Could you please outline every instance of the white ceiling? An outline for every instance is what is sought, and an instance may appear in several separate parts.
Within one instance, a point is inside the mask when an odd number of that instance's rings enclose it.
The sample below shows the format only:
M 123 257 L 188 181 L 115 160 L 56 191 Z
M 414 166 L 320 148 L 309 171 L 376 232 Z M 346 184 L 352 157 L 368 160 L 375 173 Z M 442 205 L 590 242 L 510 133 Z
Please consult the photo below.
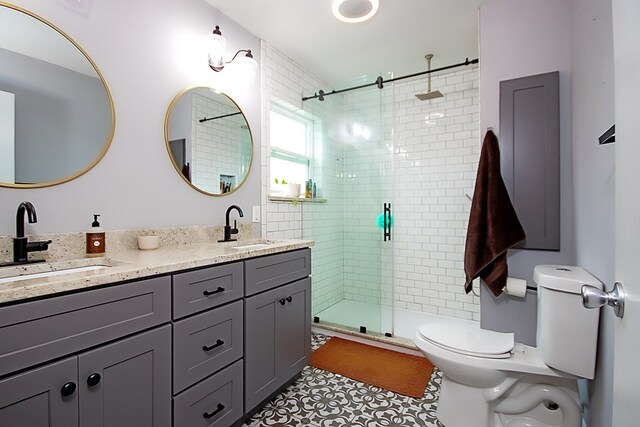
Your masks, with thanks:
M 346 24 L 335 19 L 331 12 L 331 0 L 205 0 L 221 12 L 273 46 L 328 83 L 332 89 L 339 89 L 356 82 L 373 81 L 378 76 L 392 71 L 395 77 L 426 70 L 427 63 L 424 57 L 427 53 L 433 53 L 432 69 L 478 57 L 477 14 L 479 6 L 495 0 L 380 0 L 379 13 L 368 22 L 357 24 Z

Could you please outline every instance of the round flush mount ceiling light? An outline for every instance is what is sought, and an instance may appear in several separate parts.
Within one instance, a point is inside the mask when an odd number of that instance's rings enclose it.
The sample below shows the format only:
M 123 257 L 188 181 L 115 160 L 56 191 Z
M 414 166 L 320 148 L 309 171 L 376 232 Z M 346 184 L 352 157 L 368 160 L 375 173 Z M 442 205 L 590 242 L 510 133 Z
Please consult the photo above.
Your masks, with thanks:
M 379 0 L 332 0 L 332 11 L 335 17 L 340 20 L 347 23 L 357 23 L 366 21 L 375 15 L 379 8 Z

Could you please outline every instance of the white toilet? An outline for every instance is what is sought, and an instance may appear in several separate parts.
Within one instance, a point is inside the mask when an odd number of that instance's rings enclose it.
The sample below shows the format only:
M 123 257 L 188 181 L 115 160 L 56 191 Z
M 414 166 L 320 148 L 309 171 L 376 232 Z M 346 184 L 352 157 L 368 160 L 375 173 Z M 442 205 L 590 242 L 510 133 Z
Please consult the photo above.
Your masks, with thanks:
M 583 307 L 580 293 L 583 283 L 602 289 L 603 284 L 581 267 L 541 265 L 534 268 L 534 279 L 538 286 L 537 348 L 514 342 L 514 335 L 475 328 L 468 325 L 432 322 L 420 326 L 414 338 L 415 345 L 444 373 L 437 411 L 437 418 L 447 427 L 545 427 L 550 426 L 581 427 L 582 414 L 577 388 L 577 378 L 594 378 L 599 318 L 599 310 L 588 310 Z

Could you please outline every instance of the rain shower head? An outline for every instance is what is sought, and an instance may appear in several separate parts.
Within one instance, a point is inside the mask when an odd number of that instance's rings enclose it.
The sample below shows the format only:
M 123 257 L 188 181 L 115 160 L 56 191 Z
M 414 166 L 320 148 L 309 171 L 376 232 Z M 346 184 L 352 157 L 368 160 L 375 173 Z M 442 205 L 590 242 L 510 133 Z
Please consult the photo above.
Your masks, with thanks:
M 427 93 L 418 94 L 414 95 L 421 101 L 429 100 L 437 98 L 444 97 L 444 96 L 439 90 L 433 91 L 431 89 L 431 60 L 434 54 L 427 54 L 425 57 L 428 63 L 428 72 L 429 70 L 428 79 L 428 89 Z
M 423 101 L 437 98 L 444 97 L 444 95 L 438 90 L 434 91 L 429 91 L 426 93 L 421 94 L 417 94 L 415 95 L 419 100 Z

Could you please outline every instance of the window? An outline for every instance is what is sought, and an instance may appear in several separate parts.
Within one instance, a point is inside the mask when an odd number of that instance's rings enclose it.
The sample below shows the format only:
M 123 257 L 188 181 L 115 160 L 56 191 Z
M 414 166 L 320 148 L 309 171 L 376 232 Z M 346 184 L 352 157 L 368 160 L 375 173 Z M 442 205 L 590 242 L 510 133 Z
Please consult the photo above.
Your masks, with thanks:
M 282 180 L 292 184 L 300 184 L 303 190 L 306 181 L 310 178 L 311 172 L 312 146 L 311 142 L 312 128 L 311 121 L 295 113 L 273 105 L 270 115 L 270 142 L 271 148 L 270 171 L 270 194 L 276 194 L 282 191 L 276 182 L 276 178 L 280 184 Z

